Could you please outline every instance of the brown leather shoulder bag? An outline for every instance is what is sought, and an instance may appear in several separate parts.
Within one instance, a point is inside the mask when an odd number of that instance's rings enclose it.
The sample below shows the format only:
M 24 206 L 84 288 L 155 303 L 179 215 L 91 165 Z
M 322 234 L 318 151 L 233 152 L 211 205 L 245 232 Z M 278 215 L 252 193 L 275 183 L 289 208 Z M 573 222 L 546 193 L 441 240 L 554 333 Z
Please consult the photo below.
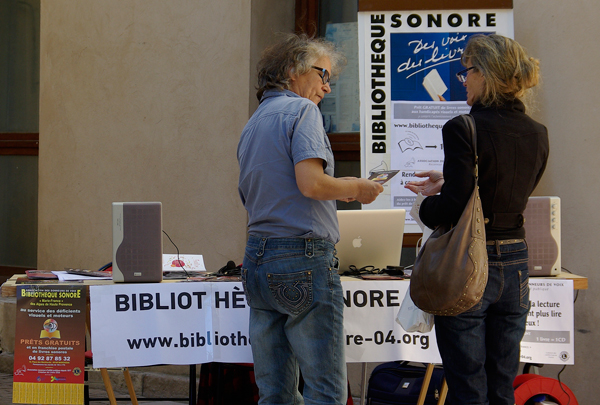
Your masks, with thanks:
M 484 220 L 477 182 L 478 178 L 478 164 L 475 123 L 472 115 L 461 115 L 469 129 L 475 154 L 475 188 L 456 226 L 441 225 L 434 231 L 421 248 L 416 259 L 410 282 L 410 294 L 415 305 L 422 310 L 435 315 L 454 316 L 470 309 L 480 301 L 486 287 L 488 275 L 488 267 Z

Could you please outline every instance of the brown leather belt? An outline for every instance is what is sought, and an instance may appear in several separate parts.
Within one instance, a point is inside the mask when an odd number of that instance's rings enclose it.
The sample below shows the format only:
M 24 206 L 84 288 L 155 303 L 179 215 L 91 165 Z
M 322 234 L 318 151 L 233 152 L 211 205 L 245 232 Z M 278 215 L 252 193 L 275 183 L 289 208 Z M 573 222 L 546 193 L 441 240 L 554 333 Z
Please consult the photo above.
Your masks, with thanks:
M 509 239 L 505 240 L 490 240 L 486 241 L 486 245 L 506 245 L 520 243 L 524 242 L 524 239 Z

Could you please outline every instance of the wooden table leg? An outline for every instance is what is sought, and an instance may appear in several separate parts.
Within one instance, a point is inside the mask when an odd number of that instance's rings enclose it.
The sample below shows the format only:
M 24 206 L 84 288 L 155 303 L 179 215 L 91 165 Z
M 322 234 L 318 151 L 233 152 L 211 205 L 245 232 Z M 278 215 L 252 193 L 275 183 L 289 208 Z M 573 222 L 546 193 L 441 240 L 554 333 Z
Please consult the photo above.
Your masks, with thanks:
M 434 368 L 434 364 L 430 363 L 429 363 L 426 368 L 425 376 L 424 377 L 423 382 L 418 400 L 417 405 L 424 405 L 428 389 L 433 372 Z
M 444 379 L 443 377 L 442 386 L 439 399 L 437 403 L 437 405 L 444 405 L 445 401 L 448 391 L 448 387 L 445 377 Z
M 360 404 L 366 404 L 367 390 L 367 363 L 363 361 L 362 366 L 361 389 L 361 400 Z
M 138 405 L 137 397 L 135 393 L 130 373 L 128 369 L 129 368 L 124 368 L 123 372 L 125 380 L 128 390 L 132 404 L 133 405 Z
M 100 368 L 101 374 L 109 400 L 111 405 L 117 405 L 117 403 L 112 386 L 112 385 L 109 378 L 108 372 L 106 368 Z

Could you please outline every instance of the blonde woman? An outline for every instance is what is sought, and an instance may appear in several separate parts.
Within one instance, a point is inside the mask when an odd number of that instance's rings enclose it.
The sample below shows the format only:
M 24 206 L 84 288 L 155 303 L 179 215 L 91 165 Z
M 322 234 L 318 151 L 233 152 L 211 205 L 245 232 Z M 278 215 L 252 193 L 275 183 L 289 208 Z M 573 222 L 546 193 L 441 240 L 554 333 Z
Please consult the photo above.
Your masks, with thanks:
M 529 307 L 528 268 L 528 255 L 523 215 L 529 197 L 538 183 L 545 169 L 549 148 L 547 129 L 527 115 L 524 101 L 528 100 L 530 89 L 539 83 L 539 62 L 525 54 L 525 50 L 514 40 L 498 35 L 476 35 L 469 40 L 461 57 L 465 69 L 456 75 L 466 88 L 467 101 L 476 123 L 479 164 L 479 188 L 486 224 L 486 233 L 489 268 L 489 279 L 483 298 L 474 308 L 457 316 L 435 316 L 436 336 L 449 388 L 446 405 L 514 405 L 513 381 L 518 372 L 520 357 L 520 342 L 523 336 Z M 420 219 L 431 229 L 443 223 L 456 223 L 474 188 L 473 154 L 469 133 L 459 116 L 447 122 L 442 130 L 445 156 L 443 172 L 425 172 L 417 174 L 425 180 L 411 183 L 405 186 L 416 193 L 420 192 L 427 196 L 420 207 Z

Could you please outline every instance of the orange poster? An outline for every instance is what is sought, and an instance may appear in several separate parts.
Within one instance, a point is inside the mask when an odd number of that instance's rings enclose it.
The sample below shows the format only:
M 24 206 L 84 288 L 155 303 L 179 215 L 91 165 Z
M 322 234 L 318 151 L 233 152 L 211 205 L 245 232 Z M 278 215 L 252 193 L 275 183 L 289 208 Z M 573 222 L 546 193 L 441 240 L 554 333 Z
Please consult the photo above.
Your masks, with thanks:
M 84 404 L 85 331 L 86 313 L 86 287 L 71 285 L 22 285 L 17 288 L 17 305 L 13 389 L 13 402 L 35 404 Z

